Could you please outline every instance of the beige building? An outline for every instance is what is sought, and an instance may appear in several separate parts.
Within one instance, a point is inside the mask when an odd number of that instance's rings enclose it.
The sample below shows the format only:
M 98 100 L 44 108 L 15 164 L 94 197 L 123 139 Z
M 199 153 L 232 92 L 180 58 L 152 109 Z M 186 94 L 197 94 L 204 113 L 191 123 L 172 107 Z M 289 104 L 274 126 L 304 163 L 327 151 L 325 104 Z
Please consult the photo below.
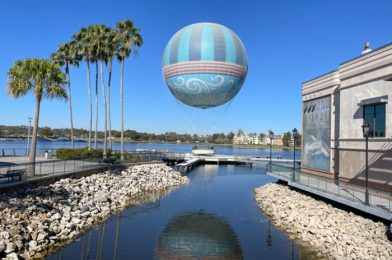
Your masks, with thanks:
M 388 44 L 372 51 L 366 46 L 362 55 L 340 64 L 338 69 L 303 83 L 302 88 L 303 114 L 303 136 L 302 171 L 309 173 L 363 185 L 365 178 L 365 140 L 362 129 L 363 122 L 368 122 L 370 126 L 369 149 L 369 186 L 385 190 L 392 190 L 392 44 Z

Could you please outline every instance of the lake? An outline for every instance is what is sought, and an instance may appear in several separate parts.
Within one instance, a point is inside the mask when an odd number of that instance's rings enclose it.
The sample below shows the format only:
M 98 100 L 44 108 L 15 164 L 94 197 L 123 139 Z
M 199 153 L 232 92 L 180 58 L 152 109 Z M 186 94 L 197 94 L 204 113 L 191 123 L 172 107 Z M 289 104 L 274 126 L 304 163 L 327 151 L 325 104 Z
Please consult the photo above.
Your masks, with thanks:
M 161 143 L 125 143 L 125 151 L 134 151 L 137 149 L 152 149 L 166 151 L 186 153 L 191 153 L 192 144 L 183 144 Z M 231 146 L 222 146 L 216 145 L 216 154 L 233 155 L 256 156 L 265 157 L 269 156 L 269 148 L 246 148 Z M 0 154 L 3 148 L 5 156 L 14 154 L 22 156 L 26 155 L 27 140 L 18 140 L 16 141 L 0 141 Z M 42 156 L 46 150 L 54 150 L 60 148 L 71 148 L 71 143 L 68 141 L 57 141 L 39 140 L 37 144 L 37 155 Z M 284 159 L 293 159 L 293 150 L 276 149 L 272 149 L 272 157 L 275 158 L 280 157 Z M 88 145 L 86 141 L 75 141 L 75 148 L 82 148 Z M 120 142 L 113 142 L 113 150 L 120 150 Z M 296 158 L 298 161 L 301 157 L 301 152 L 297 150 L 296 153 Z M 98 142 L 98 147 L 102 148 L 103 144 Z
M 272 224 L 255 203 L 253 190 L 257 187 L 276 180 L 265 173 L 265 165 L 260 164 L 253 167 L 225 165 L 206 165 L 197 167 L 187 175 L 192 182 L 166 194 L 145 194 L 145 203 L 138 206 L 132 206 L 112 216 L 108 220 L 85 233 L 75 241 L 47 257 L 47 259 L 182 259 L 296 259 L 316 258 L 314 254 L 300 246 Z

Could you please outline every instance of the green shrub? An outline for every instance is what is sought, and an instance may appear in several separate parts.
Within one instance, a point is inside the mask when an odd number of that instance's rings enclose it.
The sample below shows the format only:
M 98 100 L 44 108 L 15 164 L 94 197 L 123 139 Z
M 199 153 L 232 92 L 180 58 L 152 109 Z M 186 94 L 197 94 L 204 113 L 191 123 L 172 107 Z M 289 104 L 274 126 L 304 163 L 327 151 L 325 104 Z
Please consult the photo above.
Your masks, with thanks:
M 72 149 L 62 148 L 60 148 L 56 150 L 56 157 L 59 159 L 77 159 L 96 158 L 102 158 L 103 156 L 103 150 L 101 149 L 94 149 L 88 150 L 88 148 Z M 110 156 L 111 152 L 109 151 L 107 152 L 108 156 Z

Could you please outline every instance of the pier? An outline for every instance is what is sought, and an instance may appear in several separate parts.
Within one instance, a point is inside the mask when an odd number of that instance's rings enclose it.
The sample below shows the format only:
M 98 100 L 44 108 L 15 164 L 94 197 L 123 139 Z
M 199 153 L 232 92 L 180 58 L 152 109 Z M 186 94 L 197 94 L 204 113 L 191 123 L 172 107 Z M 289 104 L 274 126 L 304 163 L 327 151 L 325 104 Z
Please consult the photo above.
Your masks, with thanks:
M 187 173 L 196 167 L 202 164 L 215 164 L 220 165 L 225 164 L 238 165 L 242 165 L 252 167 L 254 163 L 267 163 L 271 161 L 277 163 L 283 164 L 288 166 L 293 164 L 293 160 L 273 158 L 273 159 L 259 157 L 243 156 L 223 155 L 203 156 L 181 153 L 169 153 L 164 155 L 162 159 L 167 165 L 174 166 L 183 174 Z M 297 161 L 296 164 L 300 164 Z

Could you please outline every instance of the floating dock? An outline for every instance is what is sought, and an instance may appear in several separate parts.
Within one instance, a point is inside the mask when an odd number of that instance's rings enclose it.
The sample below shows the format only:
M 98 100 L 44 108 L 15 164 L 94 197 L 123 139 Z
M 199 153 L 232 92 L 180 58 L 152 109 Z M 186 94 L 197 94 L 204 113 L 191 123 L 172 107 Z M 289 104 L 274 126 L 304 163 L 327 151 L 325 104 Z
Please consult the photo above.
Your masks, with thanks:
M 242 165 L 252 167 L 254 163 L 266 163 L 271 160 L 268 158 L 258 158 L 254 157 L 222 155 L 208 156 L 196 156 L 193 155 L 189 156 L 185 156 L 182 158 L 171 158 L 171 160 L 165 160 L 165 162 L 176 167 L 181 173 L 185 174 L 187 173 L 199 165 L 204 164 L 215 164 L 220 165 L 225 164 L 238 165 Z M 277 162 L 291 164 L 294 162 L 292 160 L 276 159 L 272 159 L 272 161 Z M 177 163 L 171 163 L 173 162 L 179 162 Z

